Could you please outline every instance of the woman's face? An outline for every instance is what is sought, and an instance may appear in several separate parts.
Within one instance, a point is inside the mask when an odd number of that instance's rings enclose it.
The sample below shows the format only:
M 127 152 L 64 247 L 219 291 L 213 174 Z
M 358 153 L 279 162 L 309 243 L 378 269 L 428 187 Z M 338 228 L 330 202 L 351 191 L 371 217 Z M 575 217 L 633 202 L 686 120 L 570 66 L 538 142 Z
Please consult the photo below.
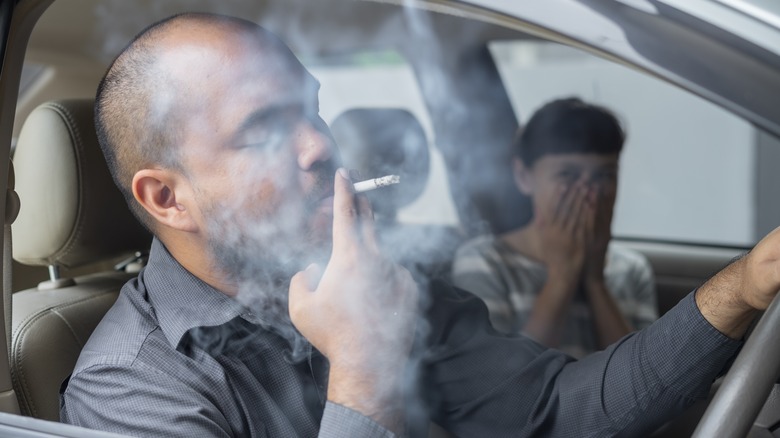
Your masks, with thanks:
M 618 163 L 619 154 L 575 153 L 545 154 L 529 167 L 515 157 L 514 164 L 514 173 L 516 185 L 521 192 L 532 199 L 535 215 L 541 212 L 553 212 L 565 192 L 579 183 L 587 187 L 592 198 L 597 201 L 598 208 L 611 219 L 617 191 Z

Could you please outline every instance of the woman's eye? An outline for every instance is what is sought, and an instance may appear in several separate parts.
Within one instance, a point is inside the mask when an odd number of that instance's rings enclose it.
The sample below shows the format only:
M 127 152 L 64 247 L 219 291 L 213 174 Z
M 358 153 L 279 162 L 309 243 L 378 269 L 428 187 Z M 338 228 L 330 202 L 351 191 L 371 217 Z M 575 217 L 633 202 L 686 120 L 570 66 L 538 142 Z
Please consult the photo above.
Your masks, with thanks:
M 565 171 L 558 174 L 559 179 L 567 183 L 572 183 L 578 180 L 579 178 L 579 174 L 575 172 L 567 171 Z
M 604 183 L 616 181 L 617 177 L 617 173 L 613 171 L 607 171 L 605 172 L 600 172 L 594 175 L 594 181 L 598 182 L 602 182 Z

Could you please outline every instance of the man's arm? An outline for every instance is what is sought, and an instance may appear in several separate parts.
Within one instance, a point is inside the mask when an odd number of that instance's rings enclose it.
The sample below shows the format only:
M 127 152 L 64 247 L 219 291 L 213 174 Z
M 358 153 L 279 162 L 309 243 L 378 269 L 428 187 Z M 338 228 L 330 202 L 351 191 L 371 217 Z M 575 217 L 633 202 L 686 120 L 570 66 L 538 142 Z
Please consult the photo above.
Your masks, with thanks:
M 141 364 L 120 365 L 94 365 L 73 375 L 68 382 L 66 391 L 61 395 L 60 414 L 62 422 L 87 428 L 133 436 L 197 437 L 202 436 L 227 438 L 233 436 L 229 421 L 211 401 L 211 395 L 200 391 L 193 385 L 188 385 L 176 378 L 151 367 L 145 367 Z
M 780 288 L 780 226 L 768 234 L 747 254 L 733 262 L 710 279 L 696 293 L 696 302 L 703 316 L 718 330 L 733 339 L 741 338 L 758 312 L 766 309 L 772 301 Z
M 749 279 L 750 271 L 760 270 L 760 266 L 756 266 L 756 257 L 762 257 L 756 254 L 752 257 L 748 254 L 733 262 L 714 276 L 698 289 L 696 296 L 696 303 L 703 316 L 717 329 L 725 335 L 733 339 L 738 339 L 742 337 L 756 315 L 757 310 L 765 309 L 768 304 L 763 302 L 756 294 L 756 288 Z M 761 275 L 771 276 L 776 274 L 771 271 Z M 752 306 L 748 300 L 752 300 Z
M 453 291 L 440 282 L 434 285 L 434 301 L 428 311 L 432 329 L 430 349 L 424 360 L 423 393 L 428 396 L 434 421 L 460 436 L 643 436 L 681 412 L 694 401 L 707 395 L 709 386 L 741 344 L 721 334 L 701 315 L 691 295 L 645 330 L 630 335 L 604 351 L 593 354 L 579 361 L 522 337 L 504 337 L 495 332 L 486 321 L 486 309 L 479 299 L 461 291 Z
M 433 354 L 426 358 L 426 392 L 432 394 L 434 420 L 458 435 L 469 436 L 497 435 L 544 436 L 640 436 L 648 433 L 681 412 L 696 399 L 705 397 L 712 382 L 724 369 L 741 344 L 737 339 L 741 338 L 757 312 L 767 307 L 780 287 L 780 233 L 779 229 L 769 234 L 747 255 L 729 265 L 649 327 L 626 337 L 606 350 L 576 361 L 552 350 L 546 350 L 523 338 L 501 338 L 485 324 L 485 310 L 477 298 L 471 299 L 463 292 L 451 299 L 448 292 L 433 294 L 438 297 L 431 308 Z

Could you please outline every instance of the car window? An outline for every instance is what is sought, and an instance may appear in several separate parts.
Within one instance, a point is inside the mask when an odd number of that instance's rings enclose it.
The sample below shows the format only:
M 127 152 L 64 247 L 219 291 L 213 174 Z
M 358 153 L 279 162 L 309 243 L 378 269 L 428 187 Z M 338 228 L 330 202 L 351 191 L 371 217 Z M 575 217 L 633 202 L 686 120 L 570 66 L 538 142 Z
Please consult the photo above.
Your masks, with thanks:
M 576 49 L 550 42 L 526 41 L 493 42 L 490 47 L 510 96 L 514 110 L 522 125 L 537 107 L 554 98 L 575 95 L 610 108 L 617 113 L 627 130 L 627 139 L 621 159 L 618 196 L 613 227 L 615 237 L 740 246 L 751 246 L 780 217 L 765 192 L 778 186 L 776 177 L 763 167 L 761 158 L 775 155 L 779 145 L 776 139 L 758 130 L 742 119 L 690 93 L 647 75 Z

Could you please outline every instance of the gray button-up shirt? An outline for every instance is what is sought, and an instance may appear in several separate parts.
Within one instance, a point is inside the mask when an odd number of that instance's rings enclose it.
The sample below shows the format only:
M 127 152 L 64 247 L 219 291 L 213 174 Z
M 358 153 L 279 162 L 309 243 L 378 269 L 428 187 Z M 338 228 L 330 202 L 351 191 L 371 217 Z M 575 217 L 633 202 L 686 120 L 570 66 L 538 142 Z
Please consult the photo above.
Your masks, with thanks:
M 101 430 L 140 436 L 193 437 L 218 436 L 284 437 L 295 436 L 378 437 L 393 435 L 357 411 L 326 401 L 327 361 L 315 351 L 303 363 L 289 360 L 287 343 L 271 331 L 262 329 L 247 310 L 189 273 L 155 239 L 147 267 L 123 289 L 115 306 L 109 311 L 84 348 L 60 401 L 62 421 Z M 577 361 L 557 351 L 547 349 L 526 338 L 500 335 L 490 327 L 486 308 L 479 298 L 435 281 L 429 286 L 431 304 L 425 314 L 430 330 L 418 343 L 420 363 L 416 402 L 407 404 L 413 417 L 425 416 L 460 436 L 635 436 L 648 432 L 697 398 L 705 396 L 710 384 L 741 344 L 721 335 L 702 317 L 691 295 L 646 330 L 630 335 L 606 350 Z

